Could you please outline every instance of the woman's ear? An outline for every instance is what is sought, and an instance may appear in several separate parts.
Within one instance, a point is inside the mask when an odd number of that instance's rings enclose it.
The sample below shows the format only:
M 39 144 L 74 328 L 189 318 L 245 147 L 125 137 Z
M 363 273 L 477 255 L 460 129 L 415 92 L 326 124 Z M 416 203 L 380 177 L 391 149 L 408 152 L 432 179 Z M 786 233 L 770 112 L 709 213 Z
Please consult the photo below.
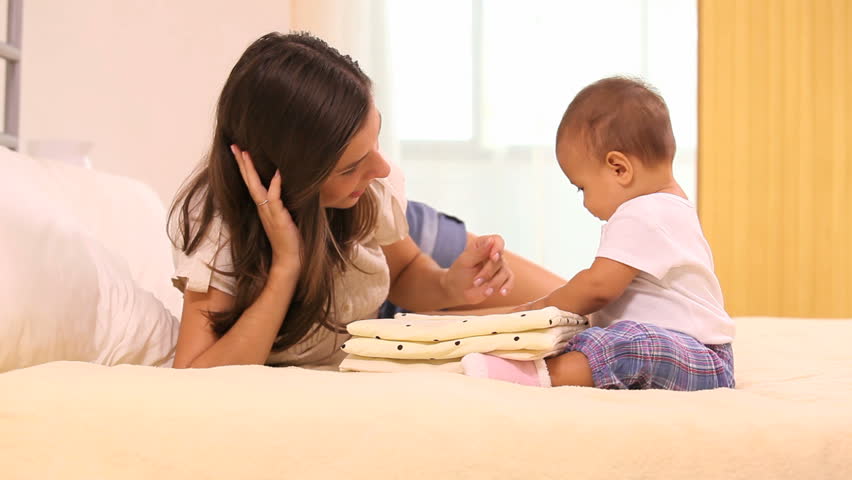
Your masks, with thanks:
M 609 172 L 613 174 L 617 182 L 623 186 L 629 185 L 635 172 L 633 162 L 629 157 L 618 151 L 611 151 L 606 154 L 605 161 L 605 165 Z

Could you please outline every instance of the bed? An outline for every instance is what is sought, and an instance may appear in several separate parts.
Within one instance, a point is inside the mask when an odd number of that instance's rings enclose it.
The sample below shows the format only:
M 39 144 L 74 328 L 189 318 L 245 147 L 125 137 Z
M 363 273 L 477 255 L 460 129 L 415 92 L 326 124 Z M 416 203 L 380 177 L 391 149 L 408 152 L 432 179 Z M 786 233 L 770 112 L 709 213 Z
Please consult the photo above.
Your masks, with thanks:
M 379 374 L 312 371 L 303 369 L 244 366 L 191 371 L 128 365 L 111 367 L 79 362 L 54 362 L 0 374 L 0 462 L 6 479 L 55 478 L 232 478 L 471 479 L 641 478 L 852 479 L 852 364 L 847 343 L 852 336 L 852 320 L 740 318 L 736 345 L 738 389 L 683 393 L 664 391 L 605 391 L 575 387 L 539 389 L 470 378 L 450 373 Z

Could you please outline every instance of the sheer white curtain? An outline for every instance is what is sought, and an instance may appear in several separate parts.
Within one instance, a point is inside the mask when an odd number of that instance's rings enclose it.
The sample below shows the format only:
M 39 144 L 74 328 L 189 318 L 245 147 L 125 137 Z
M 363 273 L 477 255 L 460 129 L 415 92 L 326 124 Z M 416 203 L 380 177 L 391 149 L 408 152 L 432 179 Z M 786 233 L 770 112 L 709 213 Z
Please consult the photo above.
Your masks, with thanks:
M 643 77 L 658 88 L 669 103 L 678 144 L 675 173 L 688 195 L 695 200 L 697 124 L 697 10 L 695 2 L 684 0 L 507 1 L 495 0 L 432 0 L 428 2 L 401 0 L 294 2 L 294 27 L 312 30 L 357 59 L 375 81 L 377 101 L 384 114 L 383 150 L 406 172 L 408 196 L 462 218 L 474 233 L 502 233 L 511 249 L 567 277 L 591 264 L 599 236 L 601 224 L 582 208 L 582 199 L 560 172 L 553 153 L 555 131 L 565 107 L 583 86 L 605 76 L 617 74 Z M 300 22 L 299 3 L 318 13 L 314 22 Z
M 307 31 L 323 39 L 342 53 L 350 55 L 372 79 L 375 101 L 383 116 L 383 122 L 380 140 L 384 153 L 399 165 L 399 137 L 396 132 L 398 122 L 394 121 L 396 109 L 392 91 L 393 81 L 390 70 L 391 55 L 389 53 L 391 39 L 388 33 L 387 0 L 291 0 L 291 31 Z M 406 1 L 402 5 L 410 3 Z

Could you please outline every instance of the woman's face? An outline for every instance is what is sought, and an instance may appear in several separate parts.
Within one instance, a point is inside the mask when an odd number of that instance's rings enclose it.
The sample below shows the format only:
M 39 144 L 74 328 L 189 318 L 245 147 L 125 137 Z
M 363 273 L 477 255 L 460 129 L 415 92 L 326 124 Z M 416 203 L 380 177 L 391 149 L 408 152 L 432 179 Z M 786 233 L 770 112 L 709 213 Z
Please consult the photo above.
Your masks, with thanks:
M 381 127 L 381 117 L 375 106 L 371 105 L 370 110 L 361 129 L 356 132 L 329 176 L 320 187 L 320 203 L 322 207 L 344 209 L 353 207 L 374 179 L 387 177 L 390 172 L 390 167 L 379 151 L 378 137 Z

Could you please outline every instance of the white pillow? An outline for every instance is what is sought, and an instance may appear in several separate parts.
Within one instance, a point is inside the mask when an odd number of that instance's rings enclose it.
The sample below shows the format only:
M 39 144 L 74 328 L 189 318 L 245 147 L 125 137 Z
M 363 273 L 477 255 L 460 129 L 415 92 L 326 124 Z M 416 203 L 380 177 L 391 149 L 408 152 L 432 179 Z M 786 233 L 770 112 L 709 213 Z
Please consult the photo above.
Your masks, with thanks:
M 171 244 L 166 234 L 166 210 L 158 196 L 148 185 L 133 179 L 56 161 L 34 159 L 5 149 L 0 148 L 0 162 L 9 160 L 38 168 L 37 178 L 44 192 L 48 192 L 61 203 L 66 216 L 73 218 L 77 226 L 125 262 L 133 279 L 138 286 L 152 293 L 175 315 L 180 315 L 183 300 L 181 292 L 173 286 L 171 281 L 174 271 Z
M 168 366 L 172 363 L 179 322 L 153 295 L 136 284 L 125 261 L 91 235 L 65 206 L 69 200 L 55 193 L 65 191 L 54 183 L 65 180 L 46 174 L 45 164 L 7 151 L 0 158 L 0 372 L 56 360 L 77 360 L 109 365 L 128 363 L 145 365 Z

